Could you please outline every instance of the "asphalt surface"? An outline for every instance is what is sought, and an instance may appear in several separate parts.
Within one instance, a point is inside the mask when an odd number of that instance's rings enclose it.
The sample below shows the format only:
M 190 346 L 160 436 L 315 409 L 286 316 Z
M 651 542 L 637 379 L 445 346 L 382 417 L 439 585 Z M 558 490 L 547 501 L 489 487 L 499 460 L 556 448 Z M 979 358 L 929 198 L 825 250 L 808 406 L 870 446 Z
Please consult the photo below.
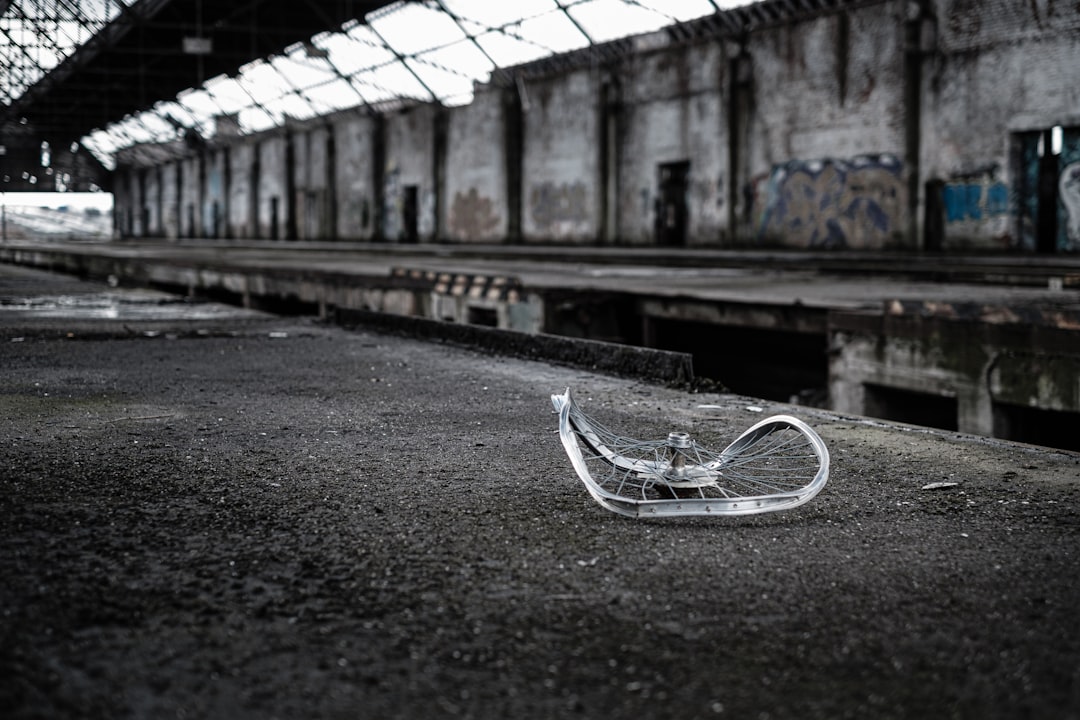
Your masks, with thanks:
M 1080 718 L 1080 455 L 872 421 L 722 394 L 700 394 L 553 365 L 507 359 L 454 347 L 128 291 L 0 264 L 0 716 L 7 718 L 547 718 Z M 719 448 L 766 414 L 793 413 L 817 428 L 833 455 L 830 483 L 813 501 L 793 511 L 739 518 L 645 521 L 616 517 L 591 502 L 560 446 L 548 396 L 572 386 L 583 408 L 610 427 L 641 437 L 683 429 Z

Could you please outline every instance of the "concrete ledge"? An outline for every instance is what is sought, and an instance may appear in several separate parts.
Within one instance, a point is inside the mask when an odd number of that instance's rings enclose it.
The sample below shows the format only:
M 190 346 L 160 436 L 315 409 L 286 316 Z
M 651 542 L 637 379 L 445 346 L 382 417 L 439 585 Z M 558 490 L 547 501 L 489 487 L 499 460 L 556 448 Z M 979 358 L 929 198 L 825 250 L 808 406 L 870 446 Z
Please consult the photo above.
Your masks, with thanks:
M 361 310 L 337 308 L 334 312 L 335 322 L 344 327 L 362 326 L 382 331 L 428 340 L 440 341 L 516 358 L 543 361 L 672 386 L 685 386 L 693 383 L 692 355 L 684 353 L 544 334 L 531 334 L 517 331 Z

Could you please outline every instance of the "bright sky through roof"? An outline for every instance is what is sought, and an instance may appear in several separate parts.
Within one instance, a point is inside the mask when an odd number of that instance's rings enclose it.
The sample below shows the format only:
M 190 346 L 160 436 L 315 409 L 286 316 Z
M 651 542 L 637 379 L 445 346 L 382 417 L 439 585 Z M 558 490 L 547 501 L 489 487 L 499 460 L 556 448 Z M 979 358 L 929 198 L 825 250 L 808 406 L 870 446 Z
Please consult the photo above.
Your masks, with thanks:
M 192 128 L 204 136 L 213 135 L 215 116 L 237 115 L 242 132 L 255 132 L 283 124 L 287 117 L 304 119 L 352 107 L 360 107 L 400 98 L 439 102 L 451 106 L 471 102 L 474 81 L 486 82 L 494 68 L 511 66 L 635 34 L 648 33 L 677 22 L 690 20 L 722 10 L 751 3 L 747 0 L 559 0 L 520 0 L 496 2 L 489 0 L 425 0 L 414 2 L 399 2 L 368 15 L 366 23 L 348 23 L 341 31 L 322 33 L 287 50 L 284 55 L 249 63 L 234 77 L 210 78 L 203 86 L 183 92 L 173 101 L 159 102 L 153 111 L 141 113 L 89 134 L 82 143 L 111 168 L 115 151 L 133 144 L 167 142 L 179 138 L 179 126 Z M 89 37 L 73 38 L 69 53 Z

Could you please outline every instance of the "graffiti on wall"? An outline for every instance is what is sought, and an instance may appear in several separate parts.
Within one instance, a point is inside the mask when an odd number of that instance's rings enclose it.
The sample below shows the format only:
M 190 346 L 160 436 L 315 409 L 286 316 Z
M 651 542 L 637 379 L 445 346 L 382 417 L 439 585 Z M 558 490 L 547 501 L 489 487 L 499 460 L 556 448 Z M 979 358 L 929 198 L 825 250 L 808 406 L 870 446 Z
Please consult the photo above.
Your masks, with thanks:
M 849 160 L 829 159 L 807 161 L 795 160 L 775 166 L 765 179 L 763 192 L 752 192 L 758 237 L 800 247 L 845 248 L 881 247 L 902 230 L 901 223 L 905 194 L 900 159 L 888 154 L 858 156 Z
M 1061 173 L 1059 180 L 1059 196 L 1065 211 L 1065 234 L 1067 238 L 1069 248 L 1080 247 L 1080 162 L 1074 162 L 1065 166 Z
M 981 221 L 1010 214 L 1010 195 L 1007 186 L 996 178 L 1000 167 L 996 162 L 964 173 L 957 173 L 944 183 L 942 190 L 942 202 L 947 223 L 970 221 Z
M 533 185 L 530 191 L 529 207 L 532 219 L 538 231 L 553 237 L 561 237 L 588 232 L 590 219 L 588 190 L 583 182 L 557 184 L 546 182 Z
M 492 198 L 480 195 L 474 186 L 465 193 L 456 192 L 450 208 L 449 227 L 451 233 L 456 239 L 468 240 L 491 239 L 502 222 L 494 209 Z

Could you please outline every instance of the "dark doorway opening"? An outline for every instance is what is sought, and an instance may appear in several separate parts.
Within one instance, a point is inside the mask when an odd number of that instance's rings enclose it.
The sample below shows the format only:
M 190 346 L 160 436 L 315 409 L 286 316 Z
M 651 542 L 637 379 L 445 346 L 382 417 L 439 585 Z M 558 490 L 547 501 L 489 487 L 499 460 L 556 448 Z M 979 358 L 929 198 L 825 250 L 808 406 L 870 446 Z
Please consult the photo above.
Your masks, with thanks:
M 1080 249 L 1080 128 L 1055 126 L 1044 130 L 1020 133 L 1016 136 L 1017 190 L 1018 235 L 1021 247 L 1043 253 L 1052 253 Z
M 275 240 L 279 239 L 279 200 L 277 196 L 270 198 L 270 231 L 269 233 L 270 239 Z
M 1075 451 L 1080 451 L 1080 435 L 1076 430 L 1080 425 L 1080 414 L 994 402 L 993 407 L 993 431 L 994 437 L 1020 442 Z
M 682 246 L 686 244 L 688 213 L 686 198 L 688 189 L 689 161 L 659 164 L 659 193 L 655 223 L 656 243 L 661 246 Z
M 944 201 L 945 181 L 938 179 L 930 179 L 925 185 L 924 232 L 924 250 L 931 252 L 937 252 L 942 250 L 944 246 L 946 210 Z
M 1057 221 L 1058 155 L 1053 152 L 1052 131 L 1043 131 L 1039 146 L 1038 183 L 1037 187 L 1038 197 L 1036 248 L 1038 252 L 1049 253 L 1055 252 L 1057 245 Z
M 403 189 L 402 220 L 402 242 L 413 243 L 417 243 L 419 238 L 418 231 L 418 216 L 419 212 L 418 203 L 418 187 L 415 185 L 406 185 Z
M 471 306 L 467 308 L 467 323 L 473 325 L 478 325 L 490 327 L 497 327 L 498 323 L 498 318 L 496 308 L 490 308 Z
M 798 333 L 789 331 L 730 326 L 691 321 L 652 319 L 652 345 L 657 348 L 692 354 L 695 377 L 714 380 L 736 393 L 763 399 L 823 407 L 827 402 L 828 370 L 825 335 Z
M 864 384 L 864 415 L 891 421 L 955 431 L 958 427 L 958 404 L 955 397 L 945 396 L 873 384 Z

